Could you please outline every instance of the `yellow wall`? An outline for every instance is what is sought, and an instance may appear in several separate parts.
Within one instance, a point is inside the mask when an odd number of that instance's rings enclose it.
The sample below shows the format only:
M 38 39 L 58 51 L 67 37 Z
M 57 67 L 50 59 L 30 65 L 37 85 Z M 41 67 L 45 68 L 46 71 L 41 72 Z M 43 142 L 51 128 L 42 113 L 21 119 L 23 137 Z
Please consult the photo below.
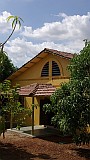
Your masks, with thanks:
M 39 120 L 40 122 L 39 116 L 40 118 L 39 114 L 40 116 L 40 109 L 39 102 L 39 98 L 34 97 L 34 105 L 35 103 L 34 112 L 34 125 L 39 125 Z M 24 103 L 25 101 L 24 106 L 26 106 L 28 109 L 29 107 L 32 111 L 32 97 L 25 97 Z M 31 125 L 32 123 L 32 116 L 26 118 L 25 122 L 27 125 Z
M 10 81 L 12 81 L 12 85 L 13 85 L 17 84 L 16 83 L 21 85 L 19 86 L 23 86 L 28 85 L 34 83 L 50 83 L 56 86 L 58 86 L 61 84 L 59 83 L 66 82 L 67 82 L 69 78 L 69 76 L 70 76 L 68 71 L 67 68 L 67 67 L 69 63 L 69 59 L 62 58 L 62 57 L 51 54 L 47 56 L 41 60 L 37 63 L 35 64 L 24 72 L 20 74 L 20 75 L 15 78 Z M 60 76 L 56 76 L 52 77 L 50 74 L 49 77 L 41 77 L 41 72 L 44 65 L 48 60 L 50 64 L 52 60 L 53 62 L 53 60 L 56 61 L 60 68 L 61 75 Z M 51 67 L 49 71 L 51 72 Z
M 67 82 L 69 81 L 69 77 L 70 77 L 69 73 L 67 69 L 67 67 L 69 63 L 69 59 L 63 58 L 62 57 L 51 54 L 48 54 L 47 56 L 42 59 L 37 63 L 36 63 L 29 68 L 24 72 L 23 72 L 18 76 L 15 78 L 10 81 L 12 81 L 12 85 L 19 84 L 21 85 L 19 86 L 24 86 L 29 85 L 33 83 L 37 83 L 41 84 L 42 82 L 42 84 L 47 83 L 45 84 L 50 83 L 54 86 L 57 87 L 59 87 L 60 86 L 62 82 Z M 35 97 L 35 102 L 33 103 L 37 104 L 37 108 L 35 108 L 34 113 L 34 123 L 35 125 L 39 125 L 40 123 L 40 105 L 39 107 L 40 101 L 40 97 L 36 98 Z M 60 69 L 61 75 L 59 76 L 53 76 L 52 78 L 51 71 L 51 62 L 55 60 L 58 65 Z M 49 71 L 49 77 L 41 77 L 41 73 L 42 69 L 46 62 L 48 62 L 48 60 L 50 64 Z M 25 97 L 25 106 L 31 108 L 32 100 L 32 98 L 30 97 Z M 31 123 L 31 121 L 32 117 L 30 117 L 26 119 L 27 126 L 28 125 L 32 124 Z

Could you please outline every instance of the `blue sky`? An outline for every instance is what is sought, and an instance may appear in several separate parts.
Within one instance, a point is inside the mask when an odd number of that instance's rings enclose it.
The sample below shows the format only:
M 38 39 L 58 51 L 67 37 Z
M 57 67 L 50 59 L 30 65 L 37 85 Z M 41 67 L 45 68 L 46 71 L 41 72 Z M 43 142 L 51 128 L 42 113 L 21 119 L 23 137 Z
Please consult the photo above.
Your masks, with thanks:
M 6 18 L 10 15 L 17 15 L 21 17 L 24 21 L 20 30 L 17 28 L 14 34 L 7 44 L 5 46 L 5 50 L 8 54 L 8 55 L 14 64 L 14 65 L 19 67 L 21 66 L 45 48 L 50 48 L 73 53 L 78 52 L 83 48 L 84 44 L 83 39 L 88 39 L 89 41 L 90 33 L 90 1 L 88 0 L 34 0 L 1 0 L 0 3 L 0 42 L 3 42 L 7 37 L 10 33 L 12 29 L 11 26 L 11 22 L 7 23 Z

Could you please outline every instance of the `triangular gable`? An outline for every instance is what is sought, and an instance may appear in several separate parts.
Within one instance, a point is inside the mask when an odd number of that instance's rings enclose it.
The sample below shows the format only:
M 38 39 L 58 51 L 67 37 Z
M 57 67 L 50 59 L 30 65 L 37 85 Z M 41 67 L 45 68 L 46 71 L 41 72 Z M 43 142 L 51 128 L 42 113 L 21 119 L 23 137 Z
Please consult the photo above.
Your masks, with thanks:
M 14 73 L 7 78 L 7 79 L 11 80 L 18 76 L 22 73 L 25 72 L 25 71 L 36 63 L 37 63 L 42 59 L 49 54 L 53 54 L 63 58 L 69 59 L 73 58 L 74 54 L 65 52 L 63 52 L 51 49 L 46 48 L 43 50 L 33 58 L 29 61 L 26 63 L 21 67 Z

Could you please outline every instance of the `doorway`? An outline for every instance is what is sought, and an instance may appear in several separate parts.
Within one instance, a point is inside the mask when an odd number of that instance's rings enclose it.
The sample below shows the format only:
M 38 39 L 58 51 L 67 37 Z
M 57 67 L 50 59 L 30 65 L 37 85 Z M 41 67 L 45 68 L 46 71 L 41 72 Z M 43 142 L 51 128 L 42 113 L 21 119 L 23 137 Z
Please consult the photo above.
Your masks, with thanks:
M 43 111 L 43 105 L 46 104 L 50 104 L 50 99 L 46 98 L 45 99 L 41 99 L 40 102 L 40 125 L 51 125 L 51 119 L 53 116 L 53 114 L 51 113 L 45 113 L 45 111 Z

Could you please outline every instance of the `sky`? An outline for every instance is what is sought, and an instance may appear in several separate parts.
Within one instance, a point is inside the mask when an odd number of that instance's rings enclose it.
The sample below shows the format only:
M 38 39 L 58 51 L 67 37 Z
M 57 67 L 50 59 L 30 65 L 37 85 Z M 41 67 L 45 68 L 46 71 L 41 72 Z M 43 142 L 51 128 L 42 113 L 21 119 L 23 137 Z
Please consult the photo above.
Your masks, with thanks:
M 12 21 L 7 22 L 7 17 L 12 15 L 21 17 L 22 18 L 24 22 L 23 21 L 20 30 L 18 26 L 18 25 L 13 35 L 5 45 L 4 49 L 7 53 L 8 56 L 12 61 L 15 66 L 20 67 L 40 52 L 45 48 L 55 49 L 61 51 L 63 51 L 71 53 L 79 53 L 81 49 L 82 50 L 84 46 L 84 41 L 82 40 L 86 39 L 90 40 L 90 1 L 88 0 L 0 0 L 0 43 L 3 43 L 7 38 L 10 34 L 12 30 Z

